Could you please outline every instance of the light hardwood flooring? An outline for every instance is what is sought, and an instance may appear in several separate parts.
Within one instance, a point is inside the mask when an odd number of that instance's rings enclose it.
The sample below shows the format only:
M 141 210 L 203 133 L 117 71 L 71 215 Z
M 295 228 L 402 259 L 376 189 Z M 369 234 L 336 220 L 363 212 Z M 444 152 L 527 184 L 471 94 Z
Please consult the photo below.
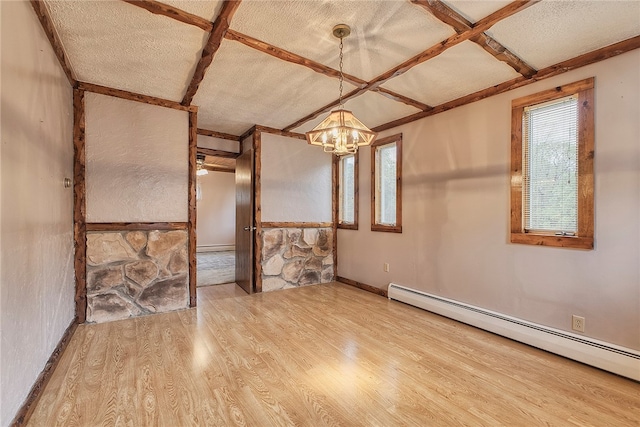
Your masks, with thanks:
M 40 426 L 238 426 L 440 426 L 457 425 L 480 426 L 638 426 L 640 413 L 640 384 L 346 285 L 334 283 L 260 294 L 215 299 L 200 292 L 199 308 L 110 323 L 79 327 L 38 403 L 29 425 Z

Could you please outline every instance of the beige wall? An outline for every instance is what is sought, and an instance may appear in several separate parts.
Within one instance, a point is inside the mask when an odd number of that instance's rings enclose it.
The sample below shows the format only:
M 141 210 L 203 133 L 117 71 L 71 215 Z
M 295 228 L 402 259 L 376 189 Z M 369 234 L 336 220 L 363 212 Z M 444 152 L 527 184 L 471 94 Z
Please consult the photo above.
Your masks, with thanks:
M 328 222 L 332 221 L 331 212 L 331 166 L 332 162 L 331 155 L 323 152 L 320 148 L 308 145 L 306 141 L 265 133 L 261 133 L 262 146 L 261 167 L 261 197 L 262 221 L 275 222 L 283 221 L 298 222 Z
M 210 246 L 222 246 L 235 245 L 235 209 L 236 205 L 235 182 L 235 174 L 226 172 L 209 172 L 208 175 L 198 176 L 198 185 L 200 190 L 201 198 L 197 203 L 197 247 Z
M 186 222 L 188 205 L 187 199 L 188 171 L 188 112 L 86 92 L 85 96 L 86 114 L 86 158 L 87 222 Z
M 63 178 L 72 176 L 73 155 L 72 134 L 72 90 L 29 3 L 25 1 L 4 1 L 0 3 L 1 25 L 1 149 L 0 153 L 1 187 L 0 325 L 1 333 L 0 367 L 1 401 L 0 425 L 5 426 L 10 423 L 74 316 L 74 301 L 72 189 L 63 189 Z
M 338 272 L 341 276 L 383 288 L 392 282 L 560 329 L 570 330 L 571 314 L 577 314 L 586 317 L 586 336 L 640 350 L 640 50 L 621 56 L 384 132 L 381 136 L 403 132 L 403 234 L 370 232 L 370 152 L 365 148 L 360 157 L 360 231 L 340 230 L 338 236 Z M 596 77 L 595 208 L 595 250 L 588 251 L 510 244 L 509 233 L 510 104 L 512 99 L 592 76 Z M 383 273 L 383 262 L 390 262 L 390 273 Z

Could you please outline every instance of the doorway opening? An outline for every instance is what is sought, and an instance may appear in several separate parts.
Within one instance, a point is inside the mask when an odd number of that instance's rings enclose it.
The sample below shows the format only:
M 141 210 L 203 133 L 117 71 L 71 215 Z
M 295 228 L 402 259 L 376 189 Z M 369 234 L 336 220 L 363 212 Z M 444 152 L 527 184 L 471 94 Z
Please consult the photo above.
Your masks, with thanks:
M 197 251 L 196 255 L 197 269 L 197 288 L 219 285 L 234 285 L 236 280 L 235 273 L 236 207 L 235 158 L 212 156 L 199 152 L 197 158 L 197 166 L 198 170 L 196 187 L 197 215 L 196 233 L 197 237 Z

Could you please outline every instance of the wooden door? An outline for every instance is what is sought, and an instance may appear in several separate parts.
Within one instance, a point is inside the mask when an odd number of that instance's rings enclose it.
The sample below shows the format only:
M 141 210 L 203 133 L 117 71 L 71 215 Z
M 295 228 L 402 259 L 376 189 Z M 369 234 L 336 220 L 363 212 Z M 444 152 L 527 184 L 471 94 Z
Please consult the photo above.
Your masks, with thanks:
M 254 222 L 253 172 L 254 166 L 253 151 L 251 148 L 236 159 L 235 179 L 236 185 L 236 283 L 248 293 L 254 293 L 254 280 L 253 276 L 254 266 L 254 261 L 253 250 L 255 229 Z

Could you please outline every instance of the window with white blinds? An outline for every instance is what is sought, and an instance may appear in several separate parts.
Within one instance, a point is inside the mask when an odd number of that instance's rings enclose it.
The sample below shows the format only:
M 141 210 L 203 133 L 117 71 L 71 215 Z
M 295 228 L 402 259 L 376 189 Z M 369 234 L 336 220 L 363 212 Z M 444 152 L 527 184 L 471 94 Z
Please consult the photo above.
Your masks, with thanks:
M 524 108 L 523 119 L 523 164 L 524 198 L 523 202 L 524 228 L 526 232 L 545 232 L 562 235 L 573 235 L 577 234 L 578 218 L 578 95 L 572 95 L 567 97 Z
M 514 243 L 582 249 L 593 249 L 594 245 L 594 116 L 594 96 L 595 78 L 590 78 L 557 87 L 512 100 L 510 223 L 510 241 Z
M 338 161 L 339 173 L 339 207 L 338 212 L 339 220 L 339 224 L 346 225 L 351 225 L 356 224 L 356 202 L 355 198 L 356 194 L 356 172 L 357 168 L 356 161 L 356 157 L 354 154 L 340 157 Z

